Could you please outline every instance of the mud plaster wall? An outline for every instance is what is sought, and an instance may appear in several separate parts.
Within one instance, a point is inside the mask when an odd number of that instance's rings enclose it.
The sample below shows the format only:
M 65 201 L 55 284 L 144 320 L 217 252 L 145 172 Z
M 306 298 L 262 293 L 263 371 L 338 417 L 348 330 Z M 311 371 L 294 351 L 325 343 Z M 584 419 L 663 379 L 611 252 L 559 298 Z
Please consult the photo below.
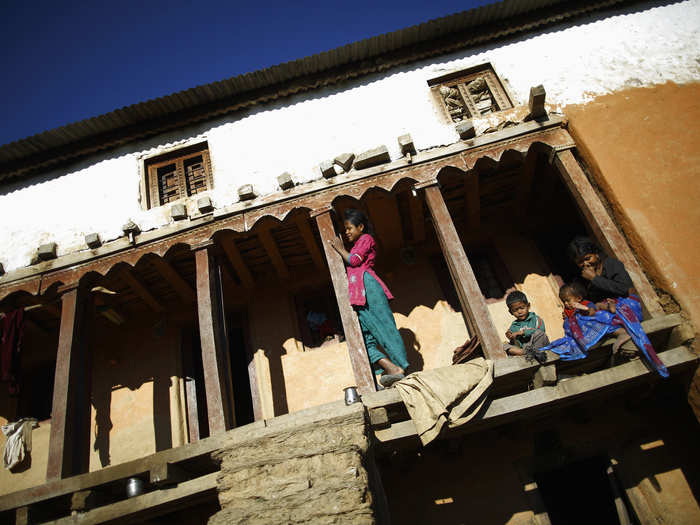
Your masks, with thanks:
M 541 83 L 546 87 L 548 104 L 553 112 L 629 86 L 648 86 L 671 80 L 684 84 L 700 78 L 697 56 L 700 22 L 700 0 L 690 0 L 669 5 L 642 4 L 552 27 L 542 31 L 424 61 L 307 94 L 296 96 L 96 155 L 78 163 L 3 188 L 0 192 L 0 246 L 13 248 L 0 254 L 0 261 L 8 271 L 28 265 L 39 243 L 57 241 L 59 256 L 84 249 L 84 235 L 95 231 L 106 241 L 122 236 L 121 227 L 131 217 L 145 230 L 157 228 L 170 222 L 168 206 L 143 211 L 139 199 L 143 159 L 184 144 L 208 140 L 211 153 L 215 187 L 211 194 L 217 208 L 236 202 L 236 188 L 250 182 L 261 195 L 277 192 L 276 176 L 288 170 L 300 184 L 320 177 L 317 164 L 346 151 L 359 152 L 386 143 L 394 160 L 400 156 L 396 137 L 410 131 L 419 150 L 458 141 L 457 133 L 438 111 L 426 83 L 428 79 L 490 61 L 507 84 L 519 108 L 474 122 L 479 132 L 501 120 L 523 118 L 530 87 Z M 195 204 L 191 198 L 187 203 L 192 214 Z
M 255 301 L 249 305 L 252 346 L 254 350 L 258 381 L 260 386 L 263 417 L 267 418 L 342 399 L 344 388 L 355 384 L 345 342 L 306 351 L 296 337 L 295 318 L 288 295 L 283 296 L 275 290 L 256 292 Z M 453 349 L 464 342 L 468 335 L 461 314 L 452 310 L 445 300 L 432 268 L 424 258 L 419 257 L 415 265 L 395 267 L 391 273 L 383 275 L 396 298 L 391 305 L 398 328 L 405 342 L 409 361 L 414 369 L 430 369 L 450 364 Z
M 90 470 L 94 471 L 109 465 L 113 465 L 186 443 L 186 430 L 185 405 L 181 381 L 180 332 L 177 326 L 168 324 L 162 332 L 154 328 L 155 320 L 137 321 L 132 320 L 119 327 L 101 321 L 93 347 L 93 395 L 91 425 L 91 447 Z
M 697 331 L 700 324 L 700 200 L 700 129 L 697 124 L 700 119 L 700 83 L 681 85 L 667 83 L 663 85 L 644 88 L 634 88 L 599 97 L 584 105 L 567 106 L 565 110 L 570 119 L 570 128 L 580 146 L 579 150 L 591 170 L 594 180 L 604 192 L 612 207 L 617 221 L 622 227 L 635 251 L 657 286 L 671 293 L 693 319 Z
M 602 401 L 584 408 L 577 404 L 546 419 L 530 419 L 456 440 L 450 445 L 439 441 L 417 452 L 404 452 L 378 462 L 394 523 L 434 523 L 535 524 L 533 509 L 542 511 L 533 497 L 533 477 L 535 473 L 563 467 L 569 463 L 598 456 L 615 460 L 618 480 L 630 499 L 642 523 L 694 524 L 700 522 L 700 509 L 698 505 L 700 460 L 697 448 L 697 425 L 685 404 L 662 399 L 655 401 L 644 395 L 644 402 L 627 402 L 625 398 L 638 398 L 641 392 L 627 393 L 616 399 Z M 586 505 L 586 495 L 582 494 L 581 504 Z

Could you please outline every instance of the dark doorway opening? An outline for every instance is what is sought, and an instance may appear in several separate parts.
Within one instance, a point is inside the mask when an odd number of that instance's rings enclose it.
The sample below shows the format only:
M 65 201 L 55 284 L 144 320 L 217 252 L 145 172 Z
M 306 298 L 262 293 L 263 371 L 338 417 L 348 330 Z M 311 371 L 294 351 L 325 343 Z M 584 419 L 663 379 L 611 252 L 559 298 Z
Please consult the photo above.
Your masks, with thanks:
M 231 382 L 233 390 L 235 422 L 236 427 L 254 422 L 254 413 L 249 370 L 253 356 L 250 348 L 247 329 L 248 325 L 247 316 L 242 313 L 236 313 L 231 316 L 229 323 L 229 356 L 231 375 Z
M 604 457 L 595 457 L 566 465 L 565 467 L 541 473 L 535 476 L 536 481 L 552 525 L 576 525 L 580 524 L 613 525 L 628 523 L 630 518 L 636 522 L 621 496 L 614 477 L 609 473 L 610 461 Z M 625 515 L 622 521 L 618 512 L 623 512 Z M 622 509 L 617 508 L 621 505 Z

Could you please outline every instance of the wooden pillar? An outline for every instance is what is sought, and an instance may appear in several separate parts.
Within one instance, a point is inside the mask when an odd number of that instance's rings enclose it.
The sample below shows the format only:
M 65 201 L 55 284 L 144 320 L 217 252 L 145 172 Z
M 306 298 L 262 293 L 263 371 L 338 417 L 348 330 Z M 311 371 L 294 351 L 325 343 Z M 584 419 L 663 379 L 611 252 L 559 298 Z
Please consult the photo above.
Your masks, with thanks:
M 90 294 L 86 288 L 77 284 L 60 290 L 62 304 L 52 409 L 49 447 L 47 467 L 47 481 L 53 481 L 89 471 L 90 420 L 91 376 L 91 361 L 88 349 L 88 327 L 86 321 L 89 312 Z
M 488 311 L 487 306 L 454 225 L 436 180 L 416 186 L 418 188 L 425 188 L 425 197 L 432 219 L 435 231 L 460 301 L 464 318 L 472 334 L 476 333 L 479 337 L 485 356 L 489 359 L 498 359 L 506 357 L 501 339 L 498 334 Z
M 330 246 L 328 241 L 336 237 L 334 226 L 331 216 L 332 208 L 330 206 L 313 211 L 311 216 L 315 218 L 319 231 L 331 277 L 345 334 L 349 355 L 359 393 L 366 393 L 375 391 L 375 384 L 358 319 L 350 303 L 345 265 L 340 255 Z
M 651 316 L 664 315 L 663 309 L 654 290 L 624 237 L 611 218 L 570 149 L 562 151 L 557 151 L 554 156 L 554 162 L 565 184 L 571 193 L 602 248 L 609 254 L 619 259 L 625 266 L 630 276 L 644 306 Z
M 234 425 L 233 400 L 229 359 L 229 347 L 226 327 L 221 274 L 221 269 L 212 252 L 214 243 L 207 243 L 197 247 L 195 251 L 198 316 L 207 409 L 210 436 L 229 430 Z

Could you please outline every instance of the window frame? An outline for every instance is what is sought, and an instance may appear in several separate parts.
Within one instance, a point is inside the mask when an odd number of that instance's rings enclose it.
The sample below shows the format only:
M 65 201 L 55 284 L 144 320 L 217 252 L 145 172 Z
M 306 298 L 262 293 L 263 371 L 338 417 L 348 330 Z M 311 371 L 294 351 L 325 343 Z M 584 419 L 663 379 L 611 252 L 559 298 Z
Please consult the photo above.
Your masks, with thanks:
M 214 189 L 211 156 L 207 141 L 181 147 L 144 159 L 143 164 L 143 188 L 145 196 L 145 209 L 150 209 L 179 202 L 183 200 L 197 195 L 202 192 L 190 194 L 186 177 L 185 168 L 186 161 L 194 157 L 201 156 L 204 169 L 204 175 L 206 186 L 205 192 Z M 176 183 L 179 189 L 179 197 L 169 202 L 162 202 L 159 188 L 158 169 L 171 164 L 175 164 L 175 171 L 178 179 Z
M 447 123 L 455 125 L 466 120 L 477 118 L 486 118 L 491 115 L 514 108 L 515 100 L 507 88 L 506 84 L 497 73 L 490 62 L 487 62 L 476 66 L 456 71 L 431 79 L 427 81 L 436 104 L 440 107 L 440 112 Z M 474 115 L 474 109 L 469 103 L 471 99 L 467 102 L 464 93 L 464 85 L 480 76 L 484 76 L 488 87 L 499 109 L 483 115 L 479 114 Z M 472 115 L 456 122 L 450 114 L 446 104 L 439 91 L 442 86 L 458 87 L 460 94 L 467 104 L 467 108 Z

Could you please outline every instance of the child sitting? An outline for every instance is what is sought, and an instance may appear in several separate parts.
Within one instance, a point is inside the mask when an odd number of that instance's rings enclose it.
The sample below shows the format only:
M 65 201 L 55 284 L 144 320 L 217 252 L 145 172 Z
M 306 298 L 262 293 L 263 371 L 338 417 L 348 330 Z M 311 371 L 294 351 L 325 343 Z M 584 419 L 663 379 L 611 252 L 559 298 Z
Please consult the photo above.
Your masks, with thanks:
M 613 346 L 613 354 L 617 351 L 623 343 L 631 338 L 655 370 L 663 377 L 668 377 L 668 371 L 657 355 L 629 303 L 637 301 L 626 298 L 620 298 L 603 301 L 597 304 L 583 299 L 585 290 L 581 284 L 575 282 L 561 287 L 559 295 L 565 307 L 563 314 L 565 336 L 554 341 L 544 349 L 558 354 L 563 361 L 586 358 L 590 349 L 599 343 L 607 335 L 618 335 L 618 340 Z
M 509 355 L 525 355 L 530 351 L 538 351 L 543 347 L 550 344 L 545 332 L 545 325 L 542 319 L 535 313 L 530 311 L 530 304 L 525 294 L 519 291 L 512 291 L 506 298 L 506 304 L 510 312 L 516 319 L 512 323 L 505 335 L 509 342 L 504 344 L 504 351 Z
M 565 320 L 572 317 L 575 313 L 579 313 L 583 315 L 590 316 L 595 315 L 596 309 L 596 305 L 589 301 L 583 299 L 585 292 L 583 285 L 576 281 L 572 283 L 563 285 L 560 289 L 559 296 L 565 308 L 561 317 Z

